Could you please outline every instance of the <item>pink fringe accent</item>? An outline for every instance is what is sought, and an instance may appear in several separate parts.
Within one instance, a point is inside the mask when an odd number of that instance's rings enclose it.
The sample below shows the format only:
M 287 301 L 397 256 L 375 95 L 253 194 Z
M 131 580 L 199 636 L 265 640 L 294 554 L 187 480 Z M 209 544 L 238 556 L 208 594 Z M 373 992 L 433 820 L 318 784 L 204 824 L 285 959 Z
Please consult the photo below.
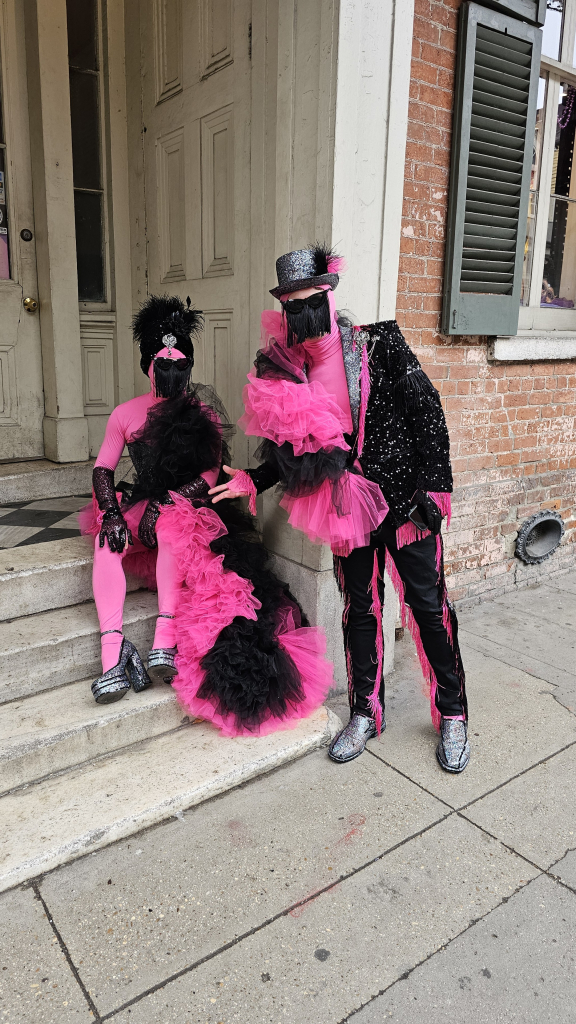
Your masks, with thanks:
M 327 480 L 312 494 L 293 498 L 286 493 L 279 503 L 289 514 L 289 524 L 305 533 L 313 543 L 325 543 L 330 545 L 334 554 L 346 556 L 354 549 L 368 545 L 371 532 L 378 527 L 387 515 L 388 506 L 378 485 L 361 475 L 345 472 L 341 480 L 341 492 L 342 506 L 338 511 L 334 505 L 332 481 Z
M 422 539 L 430 535 L 430 530 L 421 530 L 409 519 L 406 523 L 397 528 L 396 535 L 396 542 L 399 549 L 412 543 Z
M 409 520 L 396 529 L 396 541 L 398 549 L 431 535 L 429 530 L 421 530 L 410 520 Z M 437 505 L 442 515 L 446 520 L 446 528 L 449 527 L 451 519 L 451 494 L 444 492 L 428 492 L 429 495 Z M 442 553 L 441 546 L 438 536 L 437 541 L 437 571 L 440 572 L 440 566 Z
M 381 734 L 383 714 L 382 706 L 379 699 L 379 695 L 383 674 L 384 652 L 382 617 L 382 607 L 378 587 L 378 581 L 380 577 L 377 550 L 374 550 L 374 564 L 371 582 L 372 605 L 371 610 L 376 619 L 377 628 L 376 641 L 377 665 L 376 678 L 373 691 L 367 699 L 372 715 L 376 722 L 377 735 Z
M 414 641 L 426 685 L 425 692 L 429 696 L 431 717 L 434 728 L 438 733 L 440 728 L 440 715 L 435 702 L 437 686 L 437 680 L 423 648 L 419 628 L 414 618 L 412 611 L 405 601 L 405 589 L 393 559 L 387 550 L 386 555 L 386 569 L 391 579 L 400 602 L 402 626 L 409 629 Z
M 249 496 L 248 508 L 253 517 L 257 515 L 256 500 L 257 492 L 255 484 L 249 474 L 243 470 L 237 470 L 231 483 L 235 492 L 243 496 Z
M 243 394 L 245 411 L 238 423 L 246 435 L 267 438 L 279 446 L 288 440 L 293 446 L 295 456 L 316 452 L 321 448 L 338 447 L 348 452 L 349 446 L 344 439 L 343 431 L 347 425 L 346 417 L 336 400 L 328 393 L 320 382 L 314 381 L 305 386 L 287 380 L 259 378 L 250 372 Z
M 438 576 L 438 583 L 440 583 L 440 575 L 442 560 L 442 556 L 443 552 L 441 535 L 439 533 L 436 537 L 436 569 Z
M 451 494 L 446 492 L 428 492 L 429 495 L 437 505 L 442 515 L 446 520 L 446 528 L 449 528 L 451 520 Z
M 335 274 L 340 274 L 345 273 L 348 269 L 347 263 L 344 257 L 334 257 L 327 262 L 327 269 L 328 273 Z
M 359 458 L 362 454 L 365 437 L 365 422 L 370 390 L 370 379 L 368 361 L 368 351 L 365 344 L 362 349 L 361 358 L 360 391 L 359 425 L 358 432 L 358 446 L 357 450 Z
M 223 567 L 224 556 L 213 554 L 209 543 L 228 532 L 215 510 L 208 507 L 197 508 L 176 493 L 170 492 L 174 504 L 160 507 L 165 537 L 173 548 L 183 582 L 175 618 L 178 675 L 174 679 L 173 686 L 182 704 L 191 716 L 211 721 L 227 736 L 248 735 L 265 735 L 276 730 L 292 727 L 319 707 L 333 684 L 333 665 L 325 659 L 326 643 L 323 631 L 316 627 L 296 627 L 292 610 L 287 608 L 280 613 L 277 628 L 278 641 L 296 665 L 304 693 L 304 700 L 291 708 L 282 719 L 270 717 L 253 730 L 238 729 L 234 715 L 221 715 L 209 700 L 201 700 L 196 695 L 206 675 L 200 665 L 201 659 L 213 646 L 221 630 L 237 616 L 255 620 L 261 605 L 254 595 L 251 582 Z M 148 580 L 155 566 L 156 552 L 146 550 L 137 538 L 138 525 L 147 503 L 142 501 L 124 514 L 134 538 L 134 549 L 123 558 L 124 568 Z M 83 531 L 94 536 L 99 532 L 94 506 L 87 506 L 82 512 Z

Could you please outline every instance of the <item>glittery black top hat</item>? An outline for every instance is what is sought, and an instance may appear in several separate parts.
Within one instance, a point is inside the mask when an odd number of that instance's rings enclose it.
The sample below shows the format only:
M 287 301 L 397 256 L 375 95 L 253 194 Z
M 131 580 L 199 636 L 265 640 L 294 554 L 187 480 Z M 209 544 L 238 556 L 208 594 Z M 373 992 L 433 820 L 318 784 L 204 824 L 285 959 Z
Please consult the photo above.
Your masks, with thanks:
M 299 250 L 288 253 L 278 258 L 276 262 L 276 269 L 278 281 L 278 286 L 270 290 L 271 294 L 279 299 L 281 295 L 310 287 L 328 284 L 333 291 L 339 283 L 338 269 L 342 269 L 342 259 L 324 245 L 316 245 L 305 249 Z

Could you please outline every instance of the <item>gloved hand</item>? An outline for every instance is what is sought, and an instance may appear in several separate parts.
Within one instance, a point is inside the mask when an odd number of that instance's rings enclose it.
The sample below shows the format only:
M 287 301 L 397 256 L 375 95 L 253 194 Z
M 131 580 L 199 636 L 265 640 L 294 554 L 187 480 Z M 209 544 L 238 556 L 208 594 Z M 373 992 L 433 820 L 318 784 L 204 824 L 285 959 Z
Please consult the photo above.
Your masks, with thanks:
M 157 539 L 155 530 L 155 526 L 160 513 L 158 506 L 155 502 L 149 501 L 140 521 L 138 529 L 138 536 L 141 541 L 147 548 L 152 549 L 157 548 Z
M 420 490 L 416 490 L 411 500 L 411 506 L 416 505 L 421 516 L 427 527 L 433 535 L 439 535 L 442 523 L 442 515 L 437 505 L 427 492 Z
M 132 545 L 133 543 L 131 532 L 118 506 L 105 512 L 103 518 L 99 536 L 99 547 L 103 548 L 106 538 L 108 542 L 111 551 L 120 553 L 123 552 L 127 544 Z
M 98 466 L 93 469 L 93 483 L 94 493 L 99 507 L 103 514 L 102 524 L 99 536 L 99 544 L 101 549 L 107 539 L 111 551 L 121 553 L 127 545 L 133 543 L 132 536 L 119 506 L 114 485 L 114 472 L 106 467 Z

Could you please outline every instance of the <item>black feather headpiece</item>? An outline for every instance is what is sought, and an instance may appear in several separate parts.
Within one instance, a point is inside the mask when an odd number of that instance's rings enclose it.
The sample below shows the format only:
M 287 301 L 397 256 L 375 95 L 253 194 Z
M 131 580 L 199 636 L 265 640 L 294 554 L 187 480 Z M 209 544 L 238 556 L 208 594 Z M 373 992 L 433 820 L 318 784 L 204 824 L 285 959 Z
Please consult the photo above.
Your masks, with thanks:
M 192 338 L 199 334 L 203 326 L 202 312 L 193 308 L 189 296 L 185 303 L 177 296 L 165 296 L 150 296 L 142 305 L 133 318 L 132 327 L 135 342 L 139 345 L 141 356 L 140 364 L 143 372 L 147 375 L 153 358 L 162 348 L 169 347 L 168 339 L 176 339 L 171 344 L 178 349 L 189 359 L 192 367 L 194 360 L 194 349 Z

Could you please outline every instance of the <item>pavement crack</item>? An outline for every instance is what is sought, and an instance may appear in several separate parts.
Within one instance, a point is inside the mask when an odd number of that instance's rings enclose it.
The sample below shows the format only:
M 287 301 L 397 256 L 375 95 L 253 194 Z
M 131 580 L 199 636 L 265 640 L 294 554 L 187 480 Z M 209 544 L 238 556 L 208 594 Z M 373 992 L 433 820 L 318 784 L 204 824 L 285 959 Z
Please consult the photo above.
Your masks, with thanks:
M 47 919 L 58 942 L 61 950 L 76 981 L 81 990 L 97 1024 L 101 1024 L 102 1018 L 74 963 L 66 944 L 53 918 L 48 906 L 41 893 L 38 882 L 34 881 L 30 886 L 34 893 L 34 897 L 40 902 L 44 909 Z
M 340 1019 L 336 1024 L 346 1024 L 357 1014 L 389 991 L 400 982 L 408 979 L 412 973 L 449 947 L 458 939 L 509 901 L 530 883 L 524 883 L 516 888 L 509 896 L 504 896 L 500 902 L 478 917 L 472 920 L 459 932 L 406 971 L 387 986 L 380 990 L 346 1016 Z M 546 872 L 539 871 L 540 876 Z
M 516 774 L 511 776 L 496 786 L 458 808 L 455 808 L 458 812 L 463 811 L 472 806 L 477 802 L 498 791 L 517 779 L 518 779 L 534 769 L 558 756 L 576 745 L 576 739 L 561 748 L 543 757 Z
M 448 808 L 452 812 L 456 811 L 456 808 L 445 800 L 432 792 L 419 782 L 414 779 L 386 760 L 379 754 L 366 746 L 366 751 L 399 775 L 406 780 L 415 785 L 424 792 Z
M 108 1013 L 98 1018 L 98 1022 L 104 1022 L 182 977 L 268 927 L 275 922 L 314 901 L 321 896 L 365 870 L 413 840 L 418 838 L 446 820 L 454 812 L 450 812 L 390 847 L 363 864 L 338 877 L 327 885 L 279 912 L 197 960 L 152 986 Z

